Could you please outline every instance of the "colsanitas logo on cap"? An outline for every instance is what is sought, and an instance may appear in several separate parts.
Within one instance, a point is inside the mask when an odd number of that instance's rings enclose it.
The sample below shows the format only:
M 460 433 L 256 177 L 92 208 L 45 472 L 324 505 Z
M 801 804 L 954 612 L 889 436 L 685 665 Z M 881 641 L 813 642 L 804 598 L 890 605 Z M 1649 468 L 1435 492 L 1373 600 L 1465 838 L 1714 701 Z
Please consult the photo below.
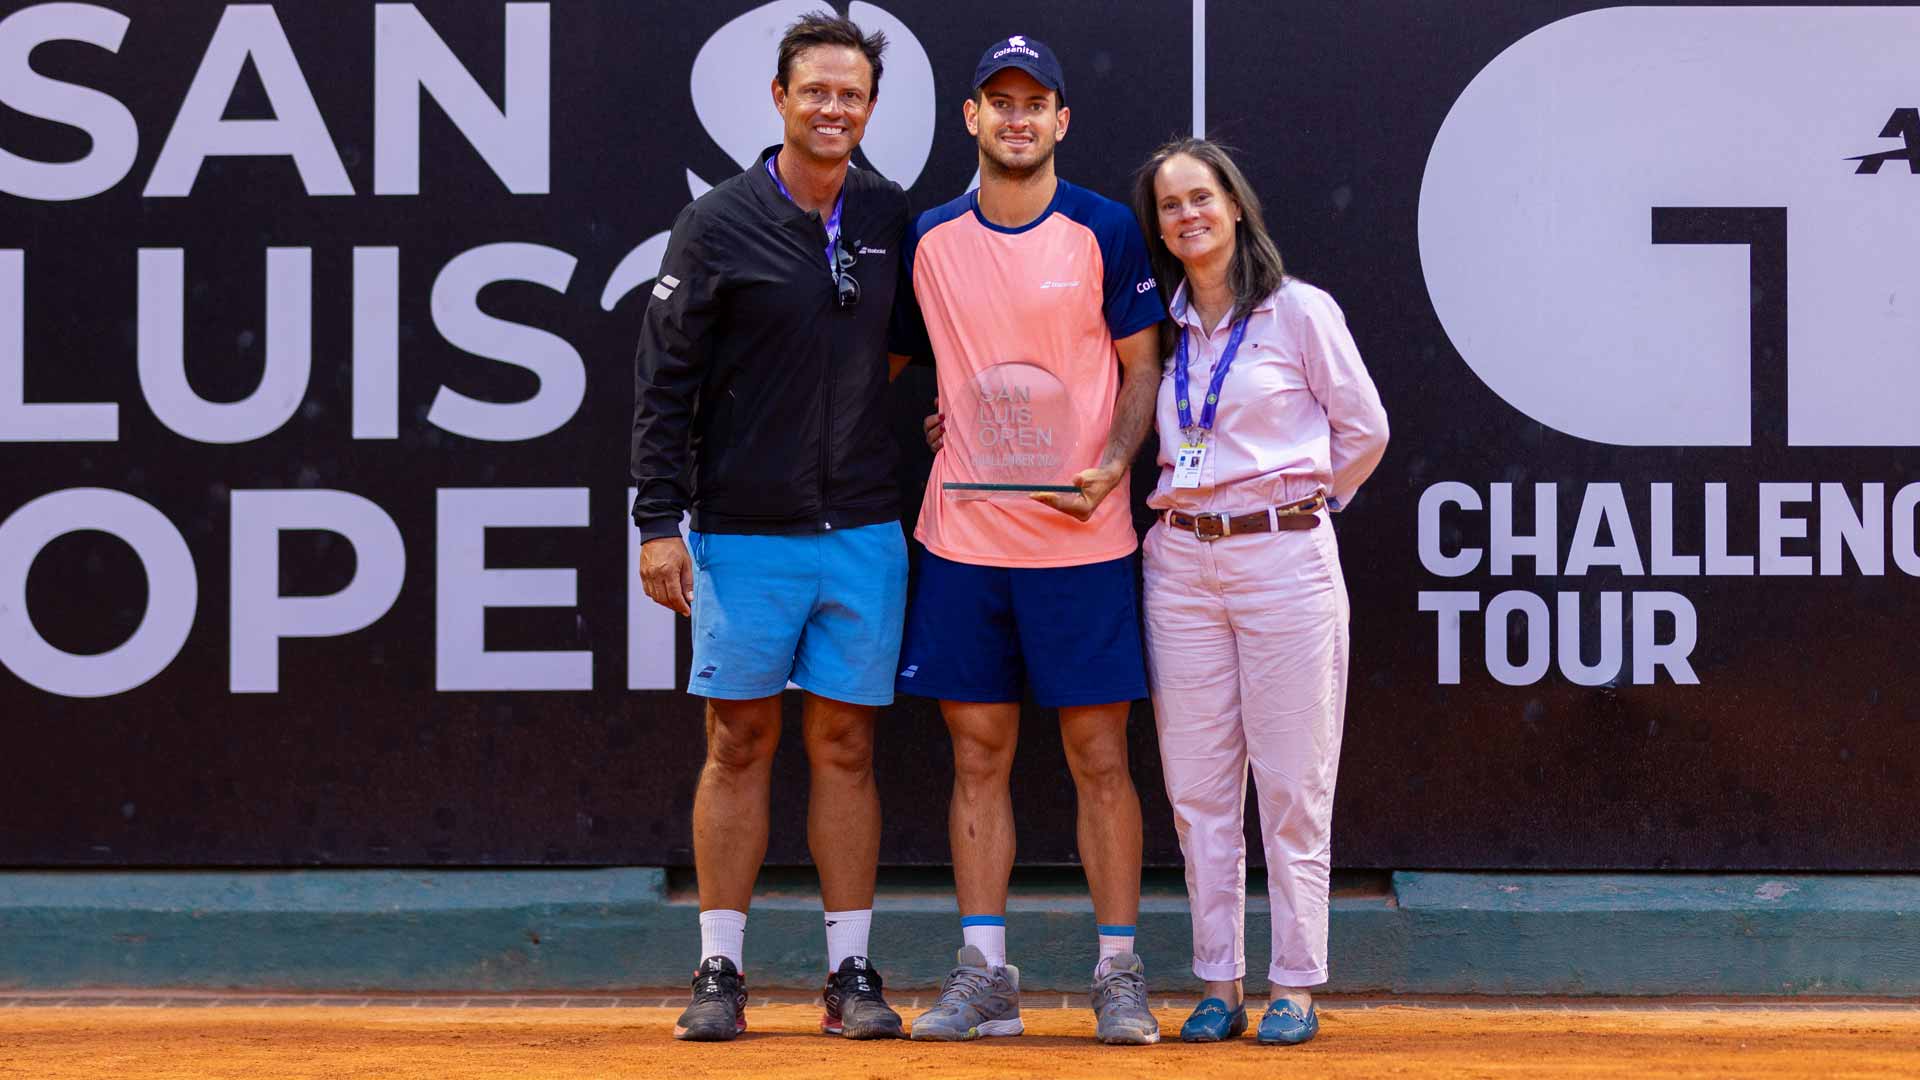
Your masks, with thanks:
M 1023 35 L 1013 35 L 1008 40 L 1008 44 L 992 54 L 992 59 L 997 60 L 1013 53 L 1019 53 L 1039 60 L 1039 53 L 1030 47 L 1029 47 Z

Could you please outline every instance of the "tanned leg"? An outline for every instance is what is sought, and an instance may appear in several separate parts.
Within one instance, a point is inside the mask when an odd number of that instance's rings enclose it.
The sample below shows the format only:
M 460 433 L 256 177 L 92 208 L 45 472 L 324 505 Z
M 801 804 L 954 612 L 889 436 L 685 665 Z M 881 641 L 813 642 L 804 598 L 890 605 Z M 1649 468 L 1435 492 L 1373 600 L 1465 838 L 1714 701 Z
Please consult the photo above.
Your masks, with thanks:
M 808 844 L 820 878 L 824 910 L 837 911 L 871 908 L 873 902 L 881 827 L 880 806 L 872 765 L 873 733 L 876 709 L 806 694 L 802 723 L 811 776 L 808 812 Z
M 1077 832 L 1080 856 L 1087 876 L 1097 919 L 1101 924 L 1135 924 L 1139 905 L 1142 853 L 1141 805 L 1128 768 L 1127 724 L 1130 707 L 1129 702 L 1092 706 L 1060 708 L 1060 722 L 1064 748 L 1078 793 Z
M 725 909 L 747 912 L 754 885 L 768 845 L 770 771 L 781 728 L 780 698 L 776 696 L 742 701 L 708 699 L 706 716 L 707 754 L 695 795 L 693 818 L 694 853 L 701 911 Z
M 949 815 L 950 843 L 959 909 L 964 914 L 1004 914 L 1016 845 L 1010 790 L 1010 776 L 1019 727 L 1019 703 L 940 702 L 951 737 L 954 754 L 954 782 Z

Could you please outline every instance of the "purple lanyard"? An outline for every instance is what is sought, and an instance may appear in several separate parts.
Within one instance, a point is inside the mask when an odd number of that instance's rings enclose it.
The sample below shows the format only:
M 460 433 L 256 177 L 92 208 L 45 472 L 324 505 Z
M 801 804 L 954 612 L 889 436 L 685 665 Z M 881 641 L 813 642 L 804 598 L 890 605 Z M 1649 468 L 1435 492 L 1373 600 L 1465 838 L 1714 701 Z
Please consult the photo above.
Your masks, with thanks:
M 1214 367 L 1198 426 L 1202 431 L 1212 431 L 1219 397 L 1227 373 L 1233 362 L 1247 330 L 1248 319 L 1243 316 L 1233 327 L 1221 358 Z M 1183 327 L 1178 340 L 1174 370 L 1176 396 L 1179 422 L 1183 432 L 1189 432 L 1196 426 L 1189 400 L 1189 353 L 1188 330 Z
M 824 249 L 830 273 L 837 268 L 834 263 L 833 248 L 834 242 L 840 231 L 845 192 L 844 182 L 832 210 L 825 223 L 825 227 L 828 238 L 828 246 Z M 781 194 L 791 202 L 795 202 L 780 176 L 776 165 L 777 155 L 767 158 L 766 168 Z

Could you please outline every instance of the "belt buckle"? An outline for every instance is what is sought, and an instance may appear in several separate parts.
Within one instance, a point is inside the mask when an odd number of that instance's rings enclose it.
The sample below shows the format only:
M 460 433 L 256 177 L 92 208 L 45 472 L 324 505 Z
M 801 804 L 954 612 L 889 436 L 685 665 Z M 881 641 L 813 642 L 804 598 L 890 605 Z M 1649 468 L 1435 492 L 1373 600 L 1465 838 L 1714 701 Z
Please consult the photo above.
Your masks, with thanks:
M 1225 537 L 1226 533 L 1224 515 L 1218 512 L 1201 512 L 1193 515 L 1193 531 L 1197 539 L 1210 542 Z

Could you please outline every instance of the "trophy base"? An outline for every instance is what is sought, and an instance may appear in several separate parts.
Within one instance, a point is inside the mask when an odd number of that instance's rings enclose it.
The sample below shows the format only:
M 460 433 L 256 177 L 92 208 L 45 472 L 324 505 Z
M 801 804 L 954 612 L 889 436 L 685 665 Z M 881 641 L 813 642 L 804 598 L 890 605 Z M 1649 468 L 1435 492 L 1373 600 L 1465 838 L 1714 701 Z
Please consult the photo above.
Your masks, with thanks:
M 1054 493 L 1069 494 L 1078 493 L 1080 489 L 1073 485 L 1039 484 L 989 483 L 943 482 L 942 489 L 951 492 L 988 494 L 997 493 Z

